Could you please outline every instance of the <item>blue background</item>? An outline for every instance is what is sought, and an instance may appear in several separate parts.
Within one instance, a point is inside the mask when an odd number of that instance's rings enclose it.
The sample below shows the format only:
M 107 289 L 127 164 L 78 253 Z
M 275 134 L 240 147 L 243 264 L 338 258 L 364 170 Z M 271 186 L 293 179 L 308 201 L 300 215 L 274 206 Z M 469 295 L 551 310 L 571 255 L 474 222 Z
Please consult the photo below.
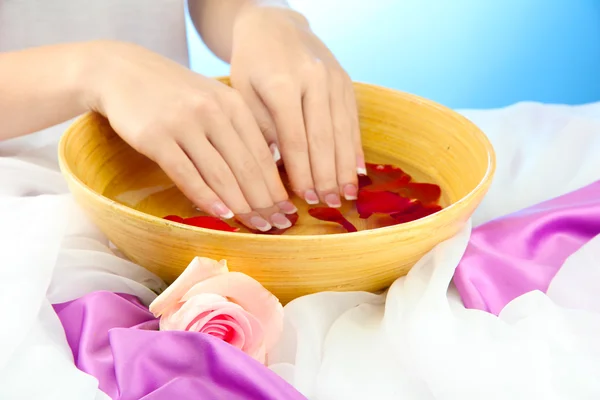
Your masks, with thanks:
M 289 3 L 307 16 L 314 30 L 333 51 L 354 80 L 379 84 L 424 96 L 453 108 L 490 108 L 501 107 L 520 101 L 577 104 L 600 100 L 600 0 L 296 0 Z M 206 75 L 226 75 L 229 67 L 213 56 L 200 41 L 188 22 L 189 40 L 192 68 Z

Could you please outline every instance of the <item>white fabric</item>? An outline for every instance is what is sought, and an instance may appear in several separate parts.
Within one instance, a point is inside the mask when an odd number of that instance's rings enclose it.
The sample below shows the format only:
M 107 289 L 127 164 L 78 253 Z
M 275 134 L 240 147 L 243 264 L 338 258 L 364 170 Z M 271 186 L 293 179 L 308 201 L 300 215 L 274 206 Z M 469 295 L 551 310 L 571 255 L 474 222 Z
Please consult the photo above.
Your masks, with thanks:
M 466 246 L 470 231 L 470 226 L 423 258 L 407 277 L 397 280 L 386 296 L 367 293 L 323 293 L 298 299 L 286 306 L 286 330 L 278 349 L 271 354 L 271 368 L 281 374 L 312 400 L 393 399 L 441 400 L 490 399 L 595 399 L 600 397 L 600 341 L 600 301 L 595 291 L 600 273 L 600 238 L 596 238 L 570 257 L 551 285 L 548 296 L 538 292 L 529 293 L 508 304 L 499 317 L 463 307 L 454 289 L 447 290 L 454 270 Z M 0 399 L 86 400 L 107 398 L 97 390 L 97 380 L 75 369 L 60 323 L 49 304 L 69 300 L 98 289 L 133 293 L 148 302 L 155 296 L 148 287 L 157 290 L 165 286 L 156 277 L 141 268 L 110 253 L 107 242 L 73 202 L 54 162 L 55 146 L 37 147 L 30 136 L 18 142 L 0 144 L 0 154 L 13 153 L 14 157 L 0 157 L 0 271 L 3 277 L 0 295 L 5 326 L 0 332 Z M 464 112 L 487 131 L 498 151 L 498 174 L 490 193 L 473 218 L 478 223 L 572 190 L 599 179 L 600 103 L 581 107 L 563 107 L 521 104 L 503 110 Z
M 53 158 L 48 153 L 57 151 L 55 146 L 13 157 L 0 157 L 0 272 L 3 279 L 0 300 L 3 310 L 4 327 L 0 331 L 0 399 L 60 399 L 67 400 L 102 399 L 107 397 L 99 393 L 97 380 L 76 369 L 61 325 L 50 304 L 70 300 L 89 292 L 102 289 L 135 294 L 148 303 L 156 296 L 150 289 L 159 290 L 164 288 L 164 283 L 144 269 L 113 254 L 109 249 L 107 240 L 86 218 L 73 201 L 56 166 L 47 167 L 44 158 Z

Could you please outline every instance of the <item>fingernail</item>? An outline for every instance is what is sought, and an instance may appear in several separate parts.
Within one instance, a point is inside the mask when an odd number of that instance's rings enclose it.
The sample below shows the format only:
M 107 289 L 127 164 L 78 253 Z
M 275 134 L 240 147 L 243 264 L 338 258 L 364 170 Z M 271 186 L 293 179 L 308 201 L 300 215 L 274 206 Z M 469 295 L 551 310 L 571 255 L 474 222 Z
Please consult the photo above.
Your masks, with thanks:
M 261 217 L 257 216 L 253 216 L 252 218 L 251 216 L 250 222 L 254 227 L 263 232 L 269 231 L 272 227 L 270 223 Z
M 358 190 L 357 187 L 353 184 L 348 184 L 344 186 L 343 190 L 344 196 L 346 200 L 356 200 L 357 198 L 357 194 Z
M 298 210 L 294 204 L 290 201 L 284 201 L 277 204 L 277 205 L 282 212 L 286 214 L 293 214 L 297 212 L 298 212 Z
M 271 216 L 271 221 L 274 226 L 280 229 L 286 229 L 290 227 L 292 225 L 290 220 L 284 215 L 280 213 L 276 213 Z
M 230 219 L 234 217 L 233 213 L 224 203 L 220 202 L 216 202 L 212 207 L 213 213 L 221 218 L 226 219 Z
M 330 207 L 335 208 L 341 207 L 341 202 L 340 197 L 336 194 L 331 193 L 325 196 L 325 200 L 326 204 Z
M 272 143 L 269 147 L 272 154 L 273 159 L 275 163 L 276 163 L 281 160 L 281 155 L 278 146 L 274 143 Z
M 310 189 L 305 192 L 304 197 L 306 202 L 311 205 L 319 204 L 319 200 L 318 196 L 314 190 Z
M 364 160 L 361 156 L 357 161 L 357 174 L 360 175 L 367 175 L 366 165 Z

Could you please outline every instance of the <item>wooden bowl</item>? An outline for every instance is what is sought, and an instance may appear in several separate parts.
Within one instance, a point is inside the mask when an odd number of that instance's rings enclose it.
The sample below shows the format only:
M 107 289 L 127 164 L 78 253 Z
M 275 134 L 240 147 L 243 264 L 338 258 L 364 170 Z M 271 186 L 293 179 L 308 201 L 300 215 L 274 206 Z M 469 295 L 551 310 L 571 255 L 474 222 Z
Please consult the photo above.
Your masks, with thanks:
M 155 163 L 135 151 L 117 136 L 103 116 L 92 113 L 82 116 L 64 133 L 59 148 L 60 165 L 75 199 L 112 242 L 130 259 L 155 273 L 170 284 L 196 255 L 226 260 L 231 269 L 247 273 L 262 283 L 285 303 L 302 295 L 328 290 L 343 291 L 356 290 L 375 291 L 386 288 L 397 278 L 405 274 L 427 252 L 437 244 L 455 235 L 464 225 L 487 192 L 495 170 L 495 155 L 489 140 L 473 123 L 451 110 L 420 97 L 367 84 L 355 83 L 361 129 L 367 161 L 375 163 L 391 163 L 401 167 L 418 181 L 438 184 L 442 190 L 442 211 L 417 221 L 389 227 L 342 234 L 339 226 L 319 221 L 306 215 L 307 206 L 299 198 L 292 199 L 301 212 L 298 224 L 283 235 L 277 236 L 207 230 L 164 220 L 163 216 L 175 214 L 187 217 L 198 213 Z M 359 229 L 366 229 L 365 221 L 352 219 Z

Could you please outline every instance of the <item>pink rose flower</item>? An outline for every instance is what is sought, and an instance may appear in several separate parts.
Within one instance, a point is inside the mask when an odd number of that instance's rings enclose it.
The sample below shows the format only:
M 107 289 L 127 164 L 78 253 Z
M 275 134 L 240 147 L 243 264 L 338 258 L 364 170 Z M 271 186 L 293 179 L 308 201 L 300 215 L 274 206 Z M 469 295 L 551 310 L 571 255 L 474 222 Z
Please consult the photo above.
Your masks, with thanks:
M 242 273 L 229 271 L 225 260 L 218 262 L 208 258 L 196 257 L 179 277 L 151 303 L 149 309 L 156 317 L 160 317 L 160 330 L 179 330 L 205 333 L 223 340 L 246 353 L 260 362 L 265 363 L 266 354 L 278 340 L 283 328 L 283 308 L 278 299 L 254 279 Z

